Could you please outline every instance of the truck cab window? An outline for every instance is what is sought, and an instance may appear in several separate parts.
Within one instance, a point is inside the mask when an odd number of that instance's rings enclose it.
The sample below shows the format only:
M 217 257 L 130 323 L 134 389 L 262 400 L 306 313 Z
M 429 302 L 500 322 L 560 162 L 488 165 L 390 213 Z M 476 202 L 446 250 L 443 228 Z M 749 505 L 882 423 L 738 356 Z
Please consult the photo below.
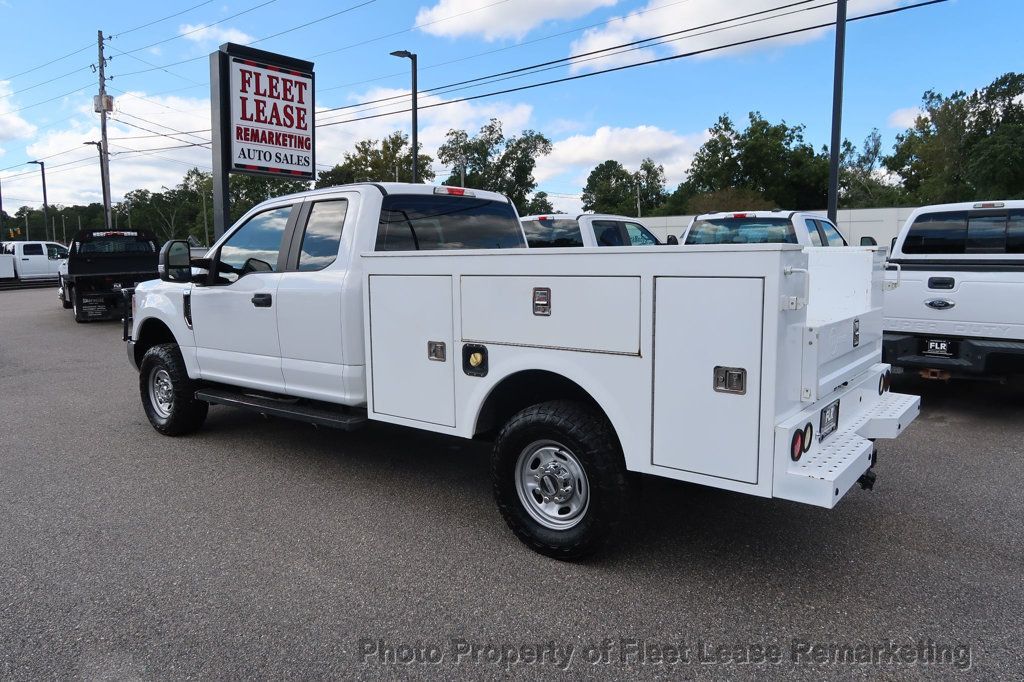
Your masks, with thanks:
M 657 245 L 658 241 L 648 230 L 638 223 L 626 222 L 625 224 L 630 244 L 635 246 L 646 245 Z
M 903 254 L 961 254 L 965 252 L 967 235 L 967 212 L 925 213 L 918 217 L 910 228 L 902 245 Z
M 27 256 L 32 255 L 43 255 L 43 249 L 41 244 L 33 244 L 24 244 L 23 251 L 23 255 Z
M 966 251 L 972 253 L 1005 253 L 1007 236 L 1007 214 L 988 214 L 969 217 L 967 228 Z
M 620 225 L 617 221 L 605 221 L 595 220 L 593 223 L 595 237 L 599 246 L 624 246 Z
M 47 254 L 50 259 L 59 259 L 67 257 L 68 253 L 67 248 L 57 244 L 47 244 Z
M 298 271 L 319 271 L 330 265 L 337 259 L 343 227 L 347 211 L 348 200 L 321 201 L 314 203 L 310 211 L 304 232 L 298 264 Z
M 834 225 L 828 221 L 822 220 L 819 223 L 826 237 L 828 246 L 846 246 L 847 244 L 845 240 Z
M 822 246 L 824 245 L 822 241 L 821 236 L 818 230 L 816 221 L 809 219 L 805 219 L 806 226 L 812 246 Z
M 521 248 L 525 246 L 522 227 L 511 203 L 465 196 L 410 194 L 387 196 L 383 199 L 375 250 L 388 251 Z
M 229 237 L 220 249 L 217 272 L 218 277 L 230 283 L 247 274 L 255 272 L 277 272 L 282 239 L 293 207 L 287 206 L 262 212 L 252 217 Z
M 529 246 L 533 248 L 558 247 L 583 247 L 583 241 L 580 227 L 577 219 L 567 218 L 555 219 L 533 220 L 523 221 L 523 226 Z

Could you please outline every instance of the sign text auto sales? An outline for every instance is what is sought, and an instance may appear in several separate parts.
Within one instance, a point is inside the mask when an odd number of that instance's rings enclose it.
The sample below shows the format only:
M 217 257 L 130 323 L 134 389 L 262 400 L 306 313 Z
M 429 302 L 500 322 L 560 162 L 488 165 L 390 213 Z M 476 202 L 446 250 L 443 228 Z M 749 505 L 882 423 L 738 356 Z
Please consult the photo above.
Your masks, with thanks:
M 230 67 L 231 124 L 231 169 L 243 171 L 278 173 L 295 177 L 314 177 L 313 154 L 314 139 L 313 134 L 313 78 L 311 74 L 281 68 L 234 57 Z

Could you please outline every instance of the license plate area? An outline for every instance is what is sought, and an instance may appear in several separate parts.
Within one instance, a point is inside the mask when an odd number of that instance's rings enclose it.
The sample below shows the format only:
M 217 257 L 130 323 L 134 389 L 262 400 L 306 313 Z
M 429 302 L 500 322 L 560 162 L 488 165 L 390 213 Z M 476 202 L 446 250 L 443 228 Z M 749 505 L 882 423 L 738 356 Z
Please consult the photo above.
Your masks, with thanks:
M 922 354 L 939 357 L 953 357 L 955 348 L 954 342 L 948 339 L 929 338 L 922 341 Z
M 840 404 L 840 400 L 836 400 L 821 410 L 818 434 L 819 442 L 822 441 L 837 430 Z

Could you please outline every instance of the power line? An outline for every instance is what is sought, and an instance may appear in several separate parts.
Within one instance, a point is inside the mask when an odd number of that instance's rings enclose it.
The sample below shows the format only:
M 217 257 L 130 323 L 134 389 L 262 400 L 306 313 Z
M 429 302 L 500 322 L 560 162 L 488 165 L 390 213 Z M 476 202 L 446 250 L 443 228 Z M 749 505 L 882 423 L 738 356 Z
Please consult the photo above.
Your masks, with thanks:
M 314 58 L 342 51 L 406 33 L 427 26 L 432 25 L 453 19 L 501 4 L 508 2 L 510 0 L 495 0 L 494 2 L 469 10 L 428 22 L 420 24 L 416 24 L 409 28 L 382 35 L 359 42 L 337 48 L 313 55 Z
M 797 2 L 730 18 L 639 40 L 603 48 L 580 54 L 522 67 L 419 91 L 419 94 L 433 93 L 440 90 L 447 90 L 454 87 L 492 79 L 512 74 L 530 75 L 525 72 L 553 65 L 558 65 L 592 55 L 651 42 L 670 36 L 686 33 L 737 21 L 801 5 L 805 5 L 815 0 L 798 0 Z M 318 113 L 323 113 L 361 107 L 371 104 L 398 100 L 410 97 L 406 93 L 355 104 L 325 109 Z M 764 17 L 762 21 L 787 15 L 782 14 L 771 17 Z M 739 26 L 731 26 L 725 28 L 734 28 Z M 806 8 L 802 11 L 817 8 Z M 827 4 L 835 4 L 834 0 Z M 614 56 L 612 53 L 604 56 Z
M 113 34 L 108 38 L 112 40 L 136 31 L 156 24 L 181 15 L 203 6 L 210 4 L 215 0 L 204 0 L 204 1 L 185 9 L 175 13 L 123 31 Z
M 45 63 L 18 73 L 0 79 L 1 80 L 8 81 L 23 75 L 33 72 L 82 52 L 93 47 L 92 42 L 90 44 L 51 60 Z
M 265 0 L 265 1 L 240 12 L 231 15 L 205 25 L 197 27 L 189 31 L 177 34 L 171 37 L 151 43 L 150 44 L 127 51 L 127 53 L 133 53 L 154 47 L 210 28 L 217 25 L 251 12 L 278 1 L 276 0 Z
M 665 4 L 634 11 L 621 17 L 613 17 L 603 21 L 581 26 L 529 40 L 498 48 L 477 53 L 446 61 L 420 67 L 421 71 L 432 69 L 477 58 L 504 51 L 520 48 L 532 44 L 601 26 L 622 19 L 626 19 L 685 3 L 692 0 L 677 0 Z M 389 78 L 408 75 L 406 70 L 359 81 L 317 89 L 322 92 L 375 82 Z
M 268 36 L 260 38 L 251 42 L 250 45 L 265 41 L 315 24 L 335 17 L 376 2 L 376 0 L 365 0 L 365 1 L 347 8 L 294 27 L 290 28 Z
M 162 133 L 147 127 L 127 121 L 118 120 L 120 123 L 152 133 L 164 137 L 191 144 L 191 141 L 177 138 L 170 133 Z M 188 133 L 184 133 L 164 124 L 158 123 L 124 112 L 118 112 L 118 116 L 123 115 L 156 126 L 166 128 L 176 134 L 183 135 L 191 135 Z M 203 144 L 210 144 L 210 141 L 200 138 Z M 191 137 L 198 137 L 195 134 Z
M 29 86 L 24 87 L 16 91 L 12 91 L 6 94 L 0 95 L 0 99 L 2 99 L 26 92 L 28 91 L 67 77 L 89 68 L 88 66 L 82 66 L 58 76 L 56 76 Z
M 62 94 L 51 98 L 20 107 L 20 108 L 4 112 L 0 112 L 0 115 L 7 115 L 15 113 L 39 106 L 62 98 L 76 93 L 92 85 L 91 83 L 84 85 Z
M 536 88 L 559 83 L 577 80 L 652 64 L 666 62 L 700 55 L 731 48 L 738 47 L 833 26 L 833 21 L 816 25 L 748 39 L 727 44 L 639 62 L 571 76 L 451 100 L 420 106 L 421 110 Z M 923 7 L 947 2 L 949 0 L 927 0 L 922 2 L 867 14 L 851 18 L 847 21 L 851 22 L 893 14 Z M 315 125 L 319 128 L 406 113 L 412 109 L 403 109 L 394 111 L 337 121 L 333 121 Z

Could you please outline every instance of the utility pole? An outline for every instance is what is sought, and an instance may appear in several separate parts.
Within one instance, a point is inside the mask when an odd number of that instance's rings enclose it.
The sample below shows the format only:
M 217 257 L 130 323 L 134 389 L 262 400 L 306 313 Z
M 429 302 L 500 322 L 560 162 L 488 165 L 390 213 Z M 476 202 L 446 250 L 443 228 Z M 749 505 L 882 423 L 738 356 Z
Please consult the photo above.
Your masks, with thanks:
M 62 221 L 62 232 L 63 244 L 67 245 L 66 222 L 66 217 L 62 211 L 61 215 Z
M 106 229 L 110 229 L 112 222 L 111 195 L 110 188 L 109 161 L 109 153 L 107 135 L 107 113 L 112 110 L 112 98 L 107 98 L 105 86 L 105 72 L 104 39 L 101 29 L 98 33 L 98 59 L 99 93 L 94 103 L 94 110 L 100 114 L 101 128 L 101 140 L 98 146 L 100 155 L 101 175 L 101 180 L 103 187 L 103 197 Z
M 837 224 L 839 174 L 841 138 L 844 76 L 845 47 L 847 14 L 847 0 L 837 0 L 835 59 L 833 98 L 833 112 L 831 138 L 829 178 L 827 204 L 827 213 L 829 220 Z
M 3 211 L 2 190 L 2 182 L 0 182 L 0 240 L 4 239 L 3 238 Z
M 42 181 L 43 199 L 43 217 L 44 239 L 46 238 L 46 226 L 49 221 L 47 193 L 45 170 L 45 162 L 43 161 L 36 160 L 28 162 L 31 164 L 37 164 L 40 168 Z
M 28 211 L 24 214 L 25 224 L 25 236 L 24 241 L 29 241 L 29 230 Z

